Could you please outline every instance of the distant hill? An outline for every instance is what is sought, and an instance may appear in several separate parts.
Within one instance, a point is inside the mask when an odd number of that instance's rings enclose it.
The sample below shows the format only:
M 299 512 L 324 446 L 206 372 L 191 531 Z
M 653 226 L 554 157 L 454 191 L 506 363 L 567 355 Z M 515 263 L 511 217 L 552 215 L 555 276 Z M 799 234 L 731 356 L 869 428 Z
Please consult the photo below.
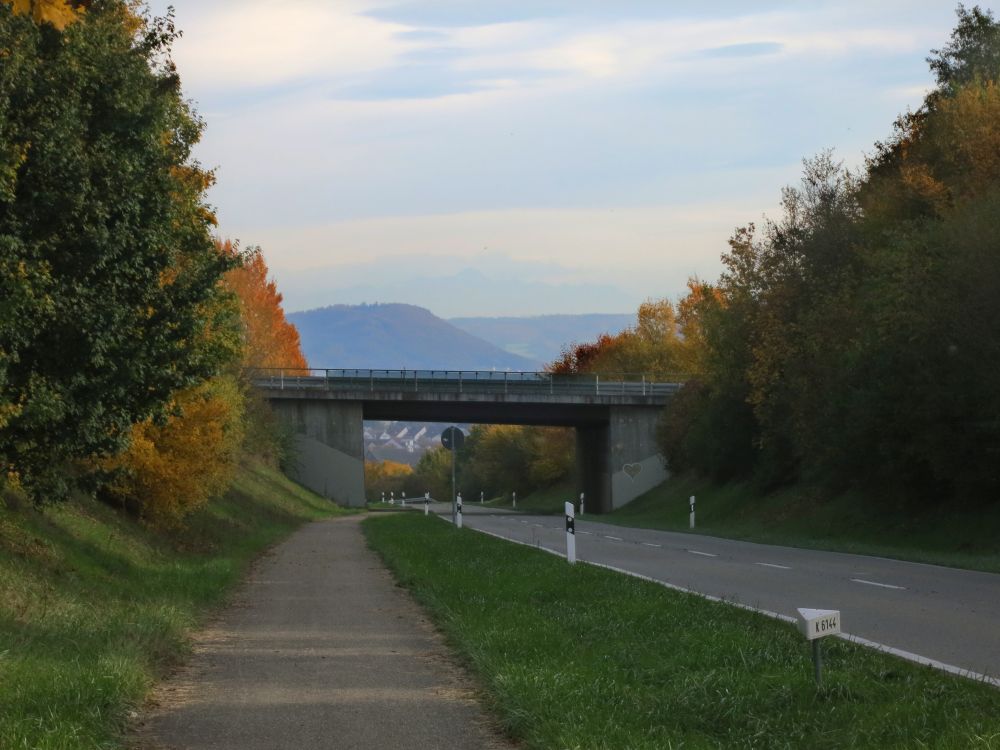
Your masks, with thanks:
M 462 369 L 537 370 L 540 362 L 507 351 L 451 324 L 424 308 L 405 304 L 357 305 L 338 305 L 289 314 L 288 319 L 298 328 L 304 353 L 311 367 L 324 368 L 421 369 Z
M 448 321 L 459 328 L 506 350 L 546 364 L 556 359 L 564 347 L 572 344 L 592 341 L 604 333 L 615 334 L 634 324 L 637 317 L 633 314 L 605 314 L 549 315 L 526 317 L 471 317 L 453 318 Z

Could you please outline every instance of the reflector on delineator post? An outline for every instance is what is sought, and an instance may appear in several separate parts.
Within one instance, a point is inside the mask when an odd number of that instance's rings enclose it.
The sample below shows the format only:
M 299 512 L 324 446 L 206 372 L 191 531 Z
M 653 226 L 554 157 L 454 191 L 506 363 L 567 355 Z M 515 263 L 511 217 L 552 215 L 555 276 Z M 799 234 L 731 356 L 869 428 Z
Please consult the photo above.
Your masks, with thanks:
M 566 555 L 567 561 L 571 564 L 575 563 L 576 559 L 575 540 L 575 517 L 574 506 L 572 502 L 564 502 L 565 513 L 566 535 L 567 554 Z

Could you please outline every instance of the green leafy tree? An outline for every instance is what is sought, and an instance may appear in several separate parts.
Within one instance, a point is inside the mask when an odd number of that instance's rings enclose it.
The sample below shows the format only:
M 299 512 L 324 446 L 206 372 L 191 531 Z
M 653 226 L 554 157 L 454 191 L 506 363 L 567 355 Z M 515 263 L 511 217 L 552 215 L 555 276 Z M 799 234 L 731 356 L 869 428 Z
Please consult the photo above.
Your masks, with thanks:
M 1000 29 L 991 12 L 982 10 L 978 5 L 969 10 L 960 3 L 957 10 L 958 22 L 952 33 L 950 42 L 941 49 L 932 51 L 927 61 L 936 78 L 940 90 L 931 96 L 949 95 L 958 87 L 984 80 L 996 80 L 1000 72 Z
M 414 470 L 413 482 L 418 494 L 429 491 L 432 497 L 439 500 L 449 500 L 451 496 L 452 456 L 451 451 L 440 445 L 424 453 Z
M 537 489 L 547 487 L 569 478 L 573 472 L 575 460 L 575 437 L 571 428 L 504 425 L 474 425 L 459 456 L 460 484 L 476 497 L 482 491 L 489 497 L 517 491 L 522 497 Z
M 694 284 L 680 304 L 686 343 L 691 349 L 694 376 L 688 380 L 663 412 L 658 429 L 658 444 L 672 471 L 692 471 L 722 481 L 749 476 L 756 467 L 759 439 L 759 428 L 749 401 L 750 386 L 747 374 L 751 356 L 753 301 L 751 296 L 738 294 L 737 289 L 728 288 L 725 293 L 717 286 Z M 752 228 L 737 231 L 730 243 L 734 254 L 746 251 Z
M 523 496 L 528 490 L 528 469 L 532 456 L 532 444 L 524 428 L 512 425 L 476 425 L 472 430 L 460 463 L 463 471 L 463 485 L 470 485 L 493 496 L 519 490 Z
M 213 178 L 191 158 L 203 124 L 182 98 L 179 79 L 168 55 L 176 33 L 170 19 L 138 19 L 127 2 L 106 0 L 73 11 L 75 21 L 61 30 L 42 14 L 15 13 L 16 7 L 0 1 L 0 465 L 38 499 L 61 496 L 67 489 L 67 474 L 83 457 L 112 454 L 126 446 L 133 425 L 150 418 L 163 419 L 172 394 L 202 382 L 231 360 L 237 343 L 216 313 L 220 277 L 235 261 L 216 250 L 211 234 L 214 219 L 203 197 Z
M 696 380 L 683 390 L 663 421 L 660 440 L 671 464 L 726 478 L 725 464 L 750 470 L 764 484 L 810 479 L 834 485 L 858 482 L 888 498 L 899 492 L 926 501 L 995 499 L 1000 486 L 1000 398 L 995 384 L 1000 365 L 1000 343 L 995 328 L 1000 316 L 1000 245 L 995 228 L 1000 206 L 1000 28 L 990 12 L 958 6 L 959 22 L 948 45 L 928 59 L 939 83 L 918 111 L 899 118 L 891 139 L 878 145 L 862 176 L 848 175 L 826 154 L 806 163 L 802 185 L 783 192 L 783 216 L 759 230 L 751 225 L 735 232 L 714 300 L 697 304 L 704 346 Z M 733 451 L 735 435 L 753 451 Z

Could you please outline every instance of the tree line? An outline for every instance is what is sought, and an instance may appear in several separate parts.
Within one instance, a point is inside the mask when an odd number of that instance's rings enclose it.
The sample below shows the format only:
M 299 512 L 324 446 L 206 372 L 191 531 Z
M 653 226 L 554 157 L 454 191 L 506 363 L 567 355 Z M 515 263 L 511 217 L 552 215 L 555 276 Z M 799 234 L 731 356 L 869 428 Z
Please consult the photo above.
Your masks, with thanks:
M 517 492 L 522 498 L 534 491 L 571 481 L 575 466 L 575 440 L 572 428 L 504 425 L 473 425 L 461 448 L 456 453 L 456 484 L 466 500 L 478 500 L 481 492 L 487 500 Z M 451 498 L 451 451 L 440 445 L 424 453 L 415 467 L 393 461 L 365 462 L 366 489 L 370 500 L 378 499 L 384 491 L 387 498 L 392 491 L 398 499 L 404 491 L 408 497 L 421 497 L 428 491 L 435 500 Z
M 0 0 L 0 481 L 43 504 L 83 491 L 126 506 L 153 523 L 172 525 L 226 486 L 241 452 L 249 446 L 263 454 L 281 450 L 264 408 L 256 403 L 241 373 L 249 365 L 305 366 L 295 329 L 284 318 L 280 299 L 259 249 L 242 250 L 218 237 L 215 217 L 205 197 L 214 175 L 191 157 L 205 125 L 185 98 L 169 52 L 178 35 L 170 15 L 155 19 L 129 1 Z
M 731 237 L 721 277 L 712 283 L 692 279 L 687 294 L 676 305 L 664 301 L 643 305 L 635 329 L 569 348 L 553 366 L 556 371 L 653 372 L 687 381 L 665 414 L 660 431 L 661 450 L 674 471 L 694 471 L 720 481 L 751 478 L 765 489 L 802 481 L 839 489 L 862 485 L 886 500 L 979 503 L 995 501 L 1000 489 L 1000 125 L 1000 27 L 990 11 L 958 6 L 958 21 L 947 44 L 927 58 L 937 83 L 918 109 L 899 116 L 887 140 L 875 144 L 862 169 L 850 172 L 827 151 L 805 162 L 801 184 L 782 191 L 782 212 L 779 218 L 738 228 Z

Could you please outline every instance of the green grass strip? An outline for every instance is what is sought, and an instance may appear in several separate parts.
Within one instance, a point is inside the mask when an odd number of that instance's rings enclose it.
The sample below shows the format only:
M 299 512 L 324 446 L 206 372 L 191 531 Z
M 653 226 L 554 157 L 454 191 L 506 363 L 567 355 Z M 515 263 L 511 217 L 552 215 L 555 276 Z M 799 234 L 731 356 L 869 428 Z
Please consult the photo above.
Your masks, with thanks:
M 401 583 L 412 591 L 482 683 L 486 700 L 511 736 L 532 748 L 866 748 L 1000 748 L 1000 690 L 918 666 L 834 638 L 824 640 L 824 685 L 818 689 L 813 680 L 809 646 L 792 625 L 584 564 L 570 566 L 558 557 L 416 515 L 385 515 L 364 520 L 365 534 Z
M 185 529 L 170 535 L 155 533 L 108 507 L 92 501 L 73 502 L 37 511 L 29 507 L 9 509 L 0 501 L 0 749 L 49 750 L 121 747 L 131 711 L 139 707 L 157 678 L 188 651 L 188 634 L 207 610 L 220 604 L 258 554 L 305 522 L 338 512 L 335 506 L 290 482 L 277 472 L 258 466 L 245 466 L 230 491 L 194 515 Z

